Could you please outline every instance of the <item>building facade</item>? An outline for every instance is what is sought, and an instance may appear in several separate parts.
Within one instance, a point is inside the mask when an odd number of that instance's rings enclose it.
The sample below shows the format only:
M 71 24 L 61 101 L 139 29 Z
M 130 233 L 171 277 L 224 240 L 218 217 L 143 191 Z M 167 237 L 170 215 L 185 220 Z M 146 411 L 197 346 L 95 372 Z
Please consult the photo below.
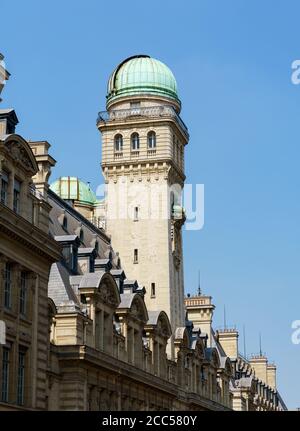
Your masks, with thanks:
M 48 330 L 48 285 L 50 266 L 60 258 L 60 247 L 49 234 L 49 213 L 51 208 L 47 200 L 34 186 L 33 179 L 39 170 L 38 164 L 27 142 L 20 136 L 14 133 L 12 126 L 18 121 L 13 110 L 0 110 L 0 125 L 2 132 L 0 136 L 0 253 L 0 319 L 4 324 L 5 336 L 0 349 L 0 410 L 21 409 L 46 409 L 45 395 L 47 378 Z
M 0 410 L 17 409 L 51 410 L 192 410 L 281 410 L 285 407 L 276 389 L 275 367 L 258 358 L 248 361 L 238 354 L 236 337 L 225 331 L 213 332 L 212 321 L 214 307 L 209 296 L 184 297 L 182 240 L 182 228 L 185 218 L 181 197 L 184 180 L 184 150 L 189 138 L 187 129 L 180 117 L 181 105 L 174 76 L 167 66 L 155 59 L 142 55 L 126 59 L 114 71 L 109 79 L 106 110 L 98 115 L 97 125 L 102 137 L 102 170 L 106 187 L 105 199 L 99 201 L 89 186 L 75 177 L 61 177 L 49 186 L 48 181 L 55 161 L 49 153 L 49 142 L 28 142 L 14 132 L 18 119 L 12 109 L 0 109 L 0 320 L 6 324 L 5 344 L 0 346 Z

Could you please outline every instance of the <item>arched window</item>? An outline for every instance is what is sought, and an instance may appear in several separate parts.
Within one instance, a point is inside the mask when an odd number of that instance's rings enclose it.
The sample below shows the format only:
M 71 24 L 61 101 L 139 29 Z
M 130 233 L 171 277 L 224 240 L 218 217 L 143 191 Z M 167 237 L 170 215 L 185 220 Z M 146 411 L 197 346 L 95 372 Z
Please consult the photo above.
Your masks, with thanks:
M 116 152 L 120 152 L 123 151 L 123 138 L 121 134 L 117 134 L 115 137 L 115 150 Z
M 147 136 L 148 148 L 148 149 L 152 149 L 156 148 L 156 133 L 154 131 L 150 131 Z
M 133 151 L 135 151 L 139 150 L 139 134 L 137 133 L 133 133 L 131 136 L 131 147 Z

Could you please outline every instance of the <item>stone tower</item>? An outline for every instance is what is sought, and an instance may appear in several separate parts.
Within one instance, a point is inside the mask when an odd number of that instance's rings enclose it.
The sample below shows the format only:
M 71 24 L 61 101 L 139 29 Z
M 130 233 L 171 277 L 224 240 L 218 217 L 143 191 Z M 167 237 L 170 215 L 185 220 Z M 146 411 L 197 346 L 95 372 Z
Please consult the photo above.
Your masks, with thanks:
M 167 66 L 157 60 L 145 55 L 139 55 L 128 58 L 119 64 L 109 78 L 106 111 L 99 114 L 97 125 L 102 135 L 102 169 L 106 185 L 106 222 L 107 232 L 112 235 L 112 246 L 120 254 L 122 267 L 126 270 L 126 276 L 137 280 L 146 290 L 145 300 L 149 310 L 164 310 L 168 313 L 173 330 L 185 324 L 182 242 L 182 228 L 185 218 L 181 200 L 181 193 L 185 179 L 184 170 L 184 149 L 189 137 L 187 129 L 180 116 L 181 103 L 177 94 L 177 85 L 173 74 Z

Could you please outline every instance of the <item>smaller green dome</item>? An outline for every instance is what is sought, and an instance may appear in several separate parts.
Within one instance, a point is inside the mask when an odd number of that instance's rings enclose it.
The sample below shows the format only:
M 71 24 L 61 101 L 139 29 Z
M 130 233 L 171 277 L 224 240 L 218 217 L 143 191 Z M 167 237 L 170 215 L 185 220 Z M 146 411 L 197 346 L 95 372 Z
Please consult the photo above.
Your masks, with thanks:
M 94 205 L 97 201 L 95 193 L 91 190 L 89 185 L 80 180 L 76 177 L 61 177 L 50 185 L 50 189 L 60 197 L 64 200 L 73 200 L 90 205 Z

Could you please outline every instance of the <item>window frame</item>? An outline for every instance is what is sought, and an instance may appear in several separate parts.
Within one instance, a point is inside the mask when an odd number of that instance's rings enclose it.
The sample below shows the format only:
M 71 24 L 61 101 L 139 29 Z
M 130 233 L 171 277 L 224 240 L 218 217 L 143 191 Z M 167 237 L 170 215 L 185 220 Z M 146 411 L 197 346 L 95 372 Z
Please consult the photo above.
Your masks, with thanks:
M 151 298 L 155 298 L 156 296 L 156 286 L 155 282 L 151 282 Z
M 114 138 L 114 151 L 117 153 L 121 153 L 123 150 L 123 138 L 122 134 L 116 134 Z
M 10 359 L 11 351 L 10 347 L 4 346 L 3 345 L 2 354 L 2 364 L 1 373 L 2 377 L 1 392 L 1 401 L 4 402 L 8 403 L 9 401 L 9 392 L 10 384 L 9 386 L 10 380 Z M 4 358 L 5 354 L 7 354 L 7 359 Z
M 18 215 L 20 212 L 20 203 L 21 189 L 22 183 L 16 178 L 14 178 L 13 197 L 13 209 Z
M 6 171 L 2 171 L 1 176 L 1 190 L 0 201 L 3 205 L 7 205 L 8 189 L 9 179 L 9 175 Z
M 21 271 L 20 280 L 20 287 L 19 306 L 19 312 L 24 316 L 26 315 L 27 307 L 27 297 L 28 277 L 28 273 L 25 271 Z
M 131 150 L 134 151 L 139 151 L 140 147 L 140 138 L 138 133 L 136 132 L 135 132 L 131 134 Z
M 6 262 L 4 272 L 4 307 L 7 309 L 11 309 L 12 305 L 11 284 L 12 286 L 12 265 L 10 262 Z
M 21 346 L 19 346 L 18 355 L 18 361 L 17 382 L 17 404 L 20 405 L 24 405 L 25 401 L 25 384 L 26 364 L 26 349 Z M 22 358 L 22 361 L 20 361 L 20 358 Z
M 149 131 L 147 135 L 147 146 L 149 150 L 157 149 L 156 148 L 156 135 L 155 131 Z

